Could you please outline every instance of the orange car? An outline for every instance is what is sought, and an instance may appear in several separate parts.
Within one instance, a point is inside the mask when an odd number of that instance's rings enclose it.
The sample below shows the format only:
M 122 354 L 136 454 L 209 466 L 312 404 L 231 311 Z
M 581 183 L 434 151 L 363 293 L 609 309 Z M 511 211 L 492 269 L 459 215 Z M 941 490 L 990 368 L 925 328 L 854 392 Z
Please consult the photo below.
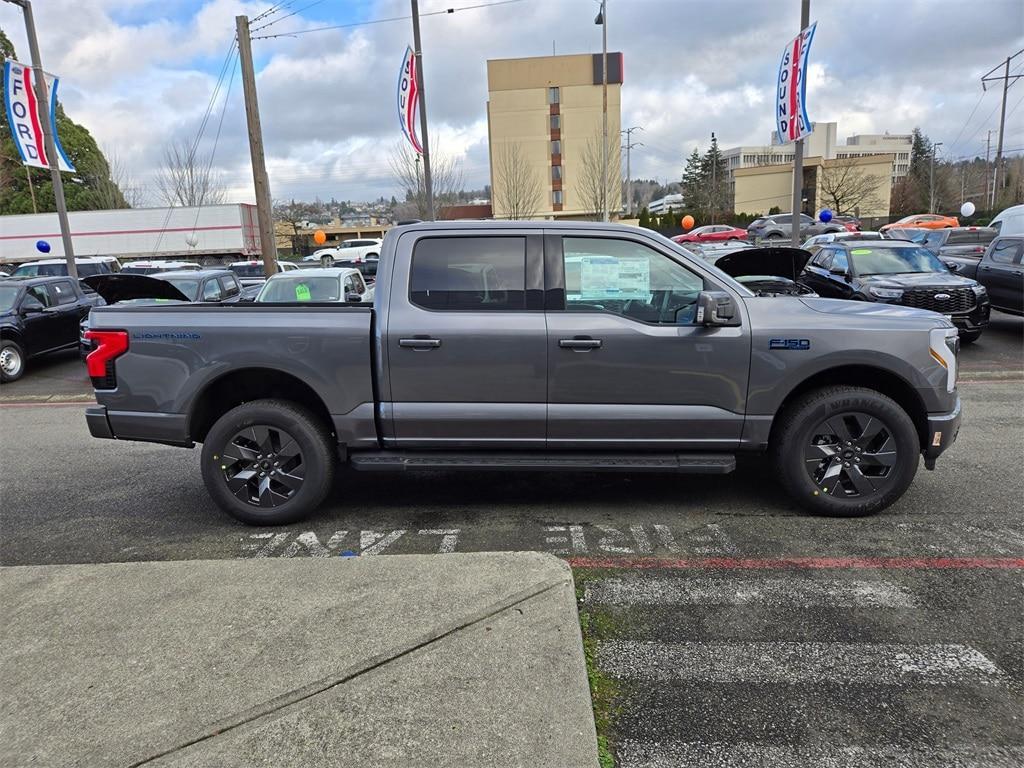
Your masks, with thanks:
M 892 228 L 911 228 L 940 229 L 960 226 L 958 218 L 933 214 L 918 214 L 905 217 L 893 223 L 885 225 L 879 228 L 879 232 L 885 232 Z

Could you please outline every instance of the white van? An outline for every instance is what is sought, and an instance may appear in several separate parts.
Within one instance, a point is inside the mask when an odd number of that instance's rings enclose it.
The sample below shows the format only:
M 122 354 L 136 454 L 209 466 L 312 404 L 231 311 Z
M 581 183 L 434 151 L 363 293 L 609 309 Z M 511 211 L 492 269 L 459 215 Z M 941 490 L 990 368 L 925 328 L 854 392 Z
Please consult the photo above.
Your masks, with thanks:
M 67 263 L 64 258 L 56 258 L 30 262 L 22 264 L 12 273 L 13 277 L 63 276 L 68 274 Z M 75 257 L 76 266 L 80 277 L 84 277 L 102 274 L 107 274 L 121 271 L 121 266 L 118 260 L 112 256 Z
M 1019 235 L 1024 234 L 1024 205 L 1017 205 L 1006 209 L 999 213 L 992 221 L 989 225 L 989 227 L 996 229 L 999 235 Z

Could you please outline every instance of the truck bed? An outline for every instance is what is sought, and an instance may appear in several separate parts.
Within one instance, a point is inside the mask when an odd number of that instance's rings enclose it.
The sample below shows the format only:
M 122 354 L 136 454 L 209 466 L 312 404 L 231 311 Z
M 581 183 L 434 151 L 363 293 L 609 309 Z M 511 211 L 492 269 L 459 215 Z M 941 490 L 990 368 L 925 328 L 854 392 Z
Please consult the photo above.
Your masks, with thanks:
M 313 303 L 265 305 L 246 303 L 229 305 L 199 304 L 164 306 L 119 306 L 96 308 L 90 317 L 93 330 L 125 330 L 129 336 L 129 351 L 116 359 L 116 388 L 96 390 L 98 402 L 105 407 L 113 433 L 128 439 L 153 439 L 155 428 L 161 442 L 188 444 L 197 440 L 196 425 L 188 423 L 193 404 L 223 378 L 233 390 L 245 388 L 247 369 L 273 370 L 305 385 L 321 397 L 338 432 L 350 438 L 353 445 L 375 446 L 372 331 L 375 318 L 372 307 Z M 252 376 L 267 376 L 253 371 Z

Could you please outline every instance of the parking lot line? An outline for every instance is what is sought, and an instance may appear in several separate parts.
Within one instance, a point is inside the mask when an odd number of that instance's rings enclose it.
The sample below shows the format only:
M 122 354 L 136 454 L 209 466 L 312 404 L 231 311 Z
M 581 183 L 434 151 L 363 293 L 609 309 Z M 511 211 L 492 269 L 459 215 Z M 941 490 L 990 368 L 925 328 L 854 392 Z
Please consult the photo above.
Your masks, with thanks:
M 770 606 L 850 608 L 914 608 L 917 602 L 904 587 L 887 581 L 816 579 L 794 574 L 784 579 L 762 578 L 755 580 L 730 578 L 608 579 L 586 584 L 584 602 L 609 605 L 737 605 L 758 604 Z
M 603 671 L 618 679 L 650 682 L 689 681 L 704 683 L 779 683 L 788 685 L 825 683 L 881 685 L 935 685 L 968 684 L 999 685 L 1005 681 L 1005 674 L 980 651 L 962 644 L 847 643 L 839 642 L 779 642 L 667 643 L 611 639 L 598 646 L 598 664 Z
M 1024 569 L 1024 558 L 1002 557 L 797 557 L 777 558 L 737 557 L 669 558 L 647 557 L 572 557 L 567 560 L 573 568 L 664 569 L 807 569 L 994 569 L 1015 570 Z
M 902 768 L 1016 768 L 1024 763 L 1024 748 L 1013 746 L 952 746 L 940 748 L 911 745 L 879 745 L 863 746 L 821 745 L 792 746 L 750 743 L 652 742 L 627 741 L 621 747 L 619 764 L 624 768 L 703 768 L 710 766 L 717 768 L 876 768 L 881 765 Z

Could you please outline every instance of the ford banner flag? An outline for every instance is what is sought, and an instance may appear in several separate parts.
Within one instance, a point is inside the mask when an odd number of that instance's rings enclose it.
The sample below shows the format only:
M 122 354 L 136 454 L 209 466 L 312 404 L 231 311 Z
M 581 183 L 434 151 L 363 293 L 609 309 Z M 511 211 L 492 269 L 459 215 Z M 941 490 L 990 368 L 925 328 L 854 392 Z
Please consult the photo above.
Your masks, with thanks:
M 42 168 L 50 168 L 45 147 L 42 127 L 40 122 L 35 87 L 35 73 L 32 67 L 7 59 L 4 65 L 4 92 L 6 113 L 14 143 L 24 165 Z M 48 92 L 49 126 L 57 151 L 57 163 L 60 170 L 66 172 L 75 172 L 61 145 L 56 128 L 56 109 L 58 78 L 50 76 L 46 78 Z
M 798 140 L 813 132 L 806 110 L 806 79 L 809 52 L 816 27 L 815 23 L 802 31 L 798 36 L 788 43 L 783 52 L 778 75 L 776 114 L 779 141 L 784 144 Z
M 415 123 L 418 106 L 418 89 L 416 73 L 417 61 L 412 47 L 407 47 L 400 71 L 397 92 L 398 115 L 403 133 L 418 154 L 422 154 L 423 150 L 416 134 Z

